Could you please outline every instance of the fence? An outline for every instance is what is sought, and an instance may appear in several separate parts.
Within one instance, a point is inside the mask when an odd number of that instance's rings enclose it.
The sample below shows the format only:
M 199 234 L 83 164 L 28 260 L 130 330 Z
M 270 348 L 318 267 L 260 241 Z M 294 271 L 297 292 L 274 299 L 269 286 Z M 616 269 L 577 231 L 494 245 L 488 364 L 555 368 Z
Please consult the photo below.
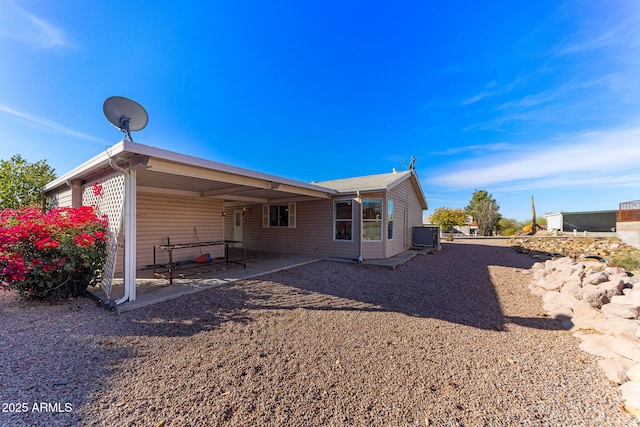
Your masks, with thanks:
M 637 201 L 632 201 L 620 203 L 619 208 L 618 222 L 631 222 L 640 221 L 640 200 L 635 200 Z

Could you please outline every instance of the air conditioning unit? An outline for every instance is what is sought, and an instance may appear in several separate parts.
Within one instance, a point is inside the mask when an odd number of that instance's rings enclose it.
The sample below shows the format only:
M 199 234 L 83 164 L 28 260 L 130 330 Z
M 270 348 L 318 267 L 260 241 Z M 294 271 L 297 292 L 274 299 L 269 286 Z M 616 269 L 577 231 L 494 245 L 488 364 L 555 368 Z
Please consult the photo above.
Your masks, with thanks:
M 413 227 L 412 236 L 412 243 L 413 247 L 418 248 L 427 248 L 431 249 L 440 250 L 441 249 L 440 240 L 440 226 L 423 226 L 421 227 Z

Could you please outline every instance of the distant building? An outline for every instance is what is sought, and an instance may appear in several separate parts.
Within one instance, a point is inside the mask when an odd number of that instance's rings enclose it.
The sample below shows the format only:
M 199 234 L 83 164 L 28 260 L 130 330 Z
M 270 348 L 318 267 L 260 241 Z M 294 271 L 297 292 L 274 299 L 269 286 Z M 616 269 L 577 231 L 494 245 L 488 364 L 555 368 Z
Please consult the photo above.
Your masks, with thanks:
M 632 245 L 640 250 L 640 200 L 634 200 L 636 201 L 622 202 L 619 206 L 619 210 L 617 228 L 617 234 L 620 239 L 627 243 Z
M 548 214 L 546 216 L 548 230 L 555 230 L 563 232 L 571 232 L 574 230 L 581 232 L 585 231 L 592 232 L 608 232 L 615 231 L 618 217 L 618 210 L 605 210 L 603 211 L 571 212 L 564 212 Z

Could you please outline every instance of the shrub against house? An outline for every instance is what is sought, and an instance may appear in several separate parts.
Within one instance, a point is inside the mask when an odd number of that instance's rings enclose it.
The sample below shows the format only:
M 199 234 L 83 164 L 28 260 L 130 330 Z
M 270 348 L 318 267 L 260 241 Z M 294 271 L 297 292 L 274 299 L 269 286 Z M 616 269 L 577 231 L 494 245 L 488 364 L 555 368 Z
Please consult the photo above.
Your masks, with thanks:
M 99 218 L 92 206 L 85 206 L 77 208 L 57 208 L 44 212 L 38 208 L 6 209 L 0 211 L 0 289 L 7 290 L 15 289 L 21 296 L 31 299 L 52 300 L 78 296 L 84 293 L 89 285 L 95 285 L 99 282 L 106 257 L 107 225 L 106 218 Z

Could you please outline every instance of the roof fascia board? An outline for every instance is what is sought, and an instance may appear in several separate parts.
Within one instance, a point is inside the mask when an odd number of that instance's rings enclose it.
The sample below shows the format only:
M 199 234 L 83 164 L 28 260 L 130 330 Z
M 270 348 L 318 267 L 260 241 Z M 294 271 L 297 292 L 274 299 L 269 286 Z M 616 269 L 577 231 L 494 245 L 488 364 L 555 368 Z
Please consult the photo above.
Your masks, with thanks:
M 428 201 L 427 201 L 423 191 L 419 180 L 417 175 L 414 170 L 411 174 L 413 184 L 418 196 L 424 210 L 428 210 Z
M 112 158 L 125 151 L 125 141 L 123 140 L 111 147 L 104 149 L 106 150 L 68 172 L 45 185 L 42 191 L 47 192 L 66 184 L 66 182 L 75 179 L 80 175 L 97 167 L 101 166 L 106 163 Z
M 399 184 L 403 182 L 413 174 L 410 174 L 402 173 L 402 176 L 399 177 L 388 185 L 386 189 L 387 191 L 390 190 Z

